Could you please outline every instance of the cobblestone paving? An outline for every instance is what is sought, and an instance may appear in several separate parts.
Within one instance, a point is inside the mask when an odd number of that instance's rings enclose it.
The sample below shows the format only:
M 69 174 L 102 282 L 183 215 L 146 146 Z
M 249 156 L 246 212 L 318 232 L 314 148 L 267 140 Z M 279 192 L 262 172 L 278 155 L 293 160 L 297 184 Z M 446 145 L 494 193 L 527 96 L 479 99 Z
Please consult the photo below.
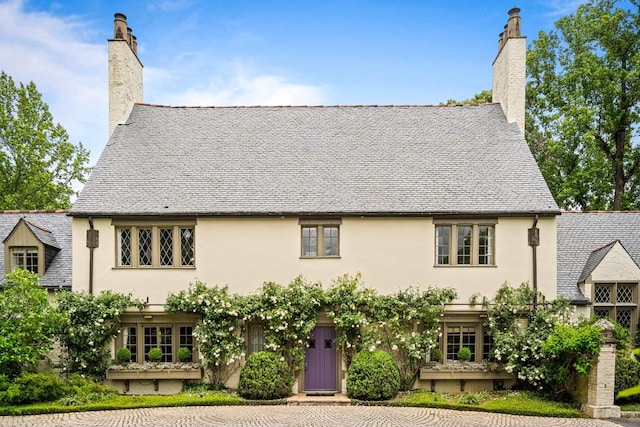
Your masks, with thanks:
M 156 427 L 245 426 L 329 426 L 333 427 L 360 426 L 410 427 L 415 426 L 522 426 L 531 427 L 544 426 L 589 427 L 619 427 L 615 420 L 567 419 L 515 416 L 474 412 L 455 411 L 427 408 L 406 408 L 342 406 L 214 406 L 204 407 L 160 408 L 43 415 L 16 417 L 0 417 L 0 426 L 22 427 L 41 426 L 152 426 Z M 627 425 L 632 420 L 624 420 Z

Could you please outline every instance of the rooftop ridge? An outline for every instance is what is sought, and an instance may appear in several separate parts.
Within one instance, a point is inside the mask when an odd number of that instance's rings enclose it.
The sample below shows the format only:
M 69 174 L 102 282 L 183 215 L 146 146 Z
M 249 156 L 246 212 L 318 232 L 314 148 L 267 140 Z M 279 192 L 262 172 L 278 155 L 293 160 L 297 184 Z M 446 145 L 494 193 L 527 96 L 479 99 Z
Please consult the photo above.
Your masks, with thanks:
M 616 239 L 612 241 L 597 248 L 592 251 L 592 253 L 594 253 L 603 249 L 610 246 L 615 245 L 613 244 L 618 243 L 622 244 L 619 239 Z
M 56 209 L 54 210 L 0 210 L 0 214 L 39 214 L 62 213 L 69 213 L 70 211 L 71 210 L 61 209 Z
M 567 210 L 561 210 L 561 215 L 568 214 L 608 214 L 612 213 L 623 214 L 636 214 L 640 213 L 640 210 L 619 210 L 615 211 L 611 210 L 595 210 L 587 211 Z
M 477 107 L 493 105 L 499 105 L 499 103 L 464 104 L 460 103 L 456 104 L 359 104 L 325 105 L 227 105 L 221 106 L 193 105 L 174 105 L 160 104 L 140 102 L 136 102 L 135 105 L 163 108 L 186 109 L 256 109 L 267 108 L 280 109 L 307 108 L 311 109 L 334 108 L 388 108 L 392 107 L 403 108 L 434 108 Z
M 31 226 L 32 226 L 40 230 L 48 233 L 52 233 L 52 231 L 44 227 L 29 220 L 25 218 L 23 218 L 24 221 Z

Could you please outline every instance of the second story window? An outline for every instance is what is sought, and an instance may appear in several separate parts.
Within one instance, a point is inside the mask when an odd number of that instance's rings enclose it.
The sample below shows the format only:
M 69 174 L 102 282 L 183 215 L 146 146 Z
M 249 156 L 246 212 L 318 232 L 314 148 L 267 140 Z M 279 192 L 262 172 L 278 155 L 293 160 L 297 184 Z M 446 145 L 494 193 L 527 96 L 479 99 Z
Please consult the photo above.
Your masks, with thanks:
M 435 265 L 495 265 L 495 225 L 492 223 L 479 223 L 475 224 L 471 223 L 450 223 L 438 221 L 435 228 Z
M 340 228 L 341 220 L 306 220 L 300 220 L 301 230 L 301 258 L 340 257 Z
M 116 229 L 116 267 L 138 267 L 142 268 L 149 267 L 165 268 L 174 267 L 195 267 L 195 225 L 133 225 L 117 224 Z

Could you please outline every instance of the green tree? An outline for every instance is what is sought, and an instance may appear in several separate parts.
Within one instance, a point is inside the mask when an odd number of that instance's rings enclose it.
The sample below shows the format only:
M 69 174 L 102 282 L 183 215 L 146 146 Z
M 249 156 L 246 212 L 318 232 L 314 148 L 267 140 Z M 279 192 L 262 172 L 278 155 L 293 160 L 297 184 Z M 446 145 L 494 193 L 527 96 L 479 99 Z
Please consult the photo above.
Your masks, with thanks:
M 52 348 L 55 329 L 61 318 L 60 312 L 49 303 L 46 290 L 40 286 L 38 275 L 21 269 L 17 269 L 5 276 L 4 288 L 0 294 L 0 372 L 11 377 L 17 376 L 24 370 L 33 370 L 36 366 L 39 359 L 47 355 Z
M 640 99 L 640 2 L 636 0 L 592 0 L 578 8 L 576 12 L 557 21 L 555 30 L 540 33 L 527 54 L 528 81 L 527 86 L 527 139 L 542 172 L 559 205 L 564 208 L 599 209 L 635 209 L 640 207 L 640 147 L 637 143 Z
M 11 77 L 3 71 L 0 74 L 0 209 L 45 209 L 70 208 L 70 197 L 76 193 L 72 186 L 74 182 L 84 183 L 89 170 L 87 166 L 89 153 L 81 144 L 75 145 L 70 142 L 67 132 L 60 124 L 55 124 L 47 105 L 43 100 L 34 83 L 16 85 Z
M 472 105 L 477 105 L 487 103 L 492 103 L 492 90 L 483 90 L 472 97 L 472 98 L 460 101 L 454 100 L 456 99 L 451 99 L 447 100 L 446 104 L 451 105 L 455 104 Z

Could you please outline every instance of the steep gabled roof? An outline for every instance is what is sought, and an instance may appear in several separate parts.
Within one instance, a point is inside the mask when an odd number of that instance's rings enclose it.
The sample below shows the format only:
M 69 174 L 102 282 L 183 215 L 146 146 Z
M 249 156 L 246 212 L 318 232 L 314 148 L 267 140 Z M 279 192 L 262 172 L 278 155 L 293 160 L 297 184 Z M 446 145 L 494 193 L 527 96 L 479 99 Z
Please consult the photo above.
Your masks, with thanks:
M 540 173 L 525 141 L 515 124 L 508 124 L 499 104 L 475 106 L 350 106 L 320 107 L 168 107 L 136 104 L 126 124 L 117 127 L 72 210 L 71 215 L 333 215 L 540 214 L 557 214 L 558 209 Z
M 640 212 L 564 212 L 558 217 L 557 228 L 557 256 L 558 294 L 563 295 L 576 301 L 585 300 L 577 285 L 591 265 L 595 263 L 594 268 L 604 257 L 616 241 L 620 241 L 635 263 L 640 265 Z
M 0 211 L 0 238 L 3 243 L 22 218 L 25 223 L 41 242 L 48 246 L 59 249 L 41 279 L 42 286 L 48 288 L 63 288 L 70 289 L 72 282 L 72 240 L 71 219 L 66 211 L 8 211 L 4 212 Z M 5 273 L 4 247 L 0 251 L 0 281 L 3 281 Z
M 593 251 L 590 255 L 587 261 L 579 278 L 578 279 L 578 283 L 584 282 L 592 273 L 595 269 L 606 256 L 609 252 L 619 240 L 616 240 L 604 246 Z

